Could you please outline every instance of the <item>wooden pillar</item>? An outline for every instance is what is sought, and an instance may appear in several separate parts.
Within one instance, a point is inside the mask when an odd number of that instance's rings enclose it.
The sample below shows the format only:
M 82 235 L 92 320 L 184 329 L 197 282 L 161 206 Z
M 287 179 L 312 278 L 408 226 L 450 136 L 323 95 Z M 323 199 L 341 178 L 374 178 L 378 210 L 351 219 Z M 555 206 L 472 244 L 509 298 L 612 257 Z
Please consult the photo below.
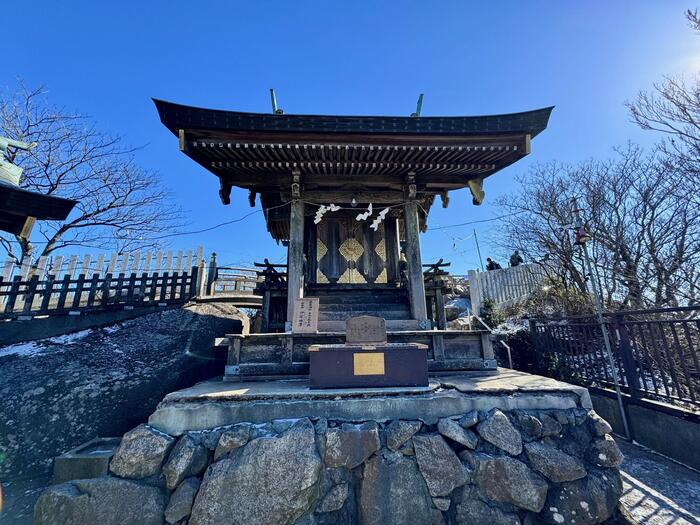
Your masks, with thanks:
M 288 285 L 287 298 L 287 322 L 286 331 L 290 331 L 293 318 L 294 304 L 295 300 L 303 297 L 304 276 L 303 263 L 304 211 L 304 203 L 300 200 L 293 200 L 291 204 L 290 219 L 290 230 L 288 250 L 288 254 L 287 281 Z
M 425 291 L 422 269 L 422 263 L 420 250 L 419 231 L 418 208 L 416 201 L 409 200 L 404 205 L 405 247 L 405 253 L 407 265 L 407 273 L 409 288 L 411 310 L 413 317 L 421 323 L 423 328 L 427 329 L 427 309 Z

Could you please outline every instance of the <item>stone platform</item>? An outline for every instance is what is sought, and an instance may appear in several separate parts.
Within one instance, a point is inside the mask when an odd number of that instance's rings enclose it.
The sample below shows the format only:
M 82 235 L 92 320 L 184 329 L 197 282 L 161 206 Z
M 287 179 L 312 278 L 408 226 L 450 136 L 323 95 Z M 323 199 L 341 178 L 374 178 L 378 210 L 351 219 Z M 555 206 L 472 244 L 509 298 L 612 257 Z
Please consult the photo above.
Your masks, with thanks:
M 110 463 L 110 476 L 53 485 L 40 497 L 35 508 L 35 525 L 66 523 L 145 524 L 211 525 L 223 523 L 252 525 L 411 524 L 553 524 L 594 525 L 612 516 L 623 489 L 618 468 L 623 458 L 610 434 L 610 426 L 593 412 L 586 389 L 532 375 L 500 369 L 494 374 L 473 373 L 433 378 L 427 388 L 310 390 L 305 380 L 241 383 L 207 382 L 167 395 L 145 425 L 140 425 L 124 436 Z
M 319 417 L 349 421 L 409 419 L 433 420 L 472 410 L 527 410 L 592 408 L 589 395 L 585 388 L 542 377 L 507 369 L 499 369 L 498 373 L 486 372 L 474 372 L 431 378 L 429 386 L 416 388 L 310 389 L 308 380 L 297 379 L 232 383 L 215 380 L 200 383 L 190 388 L 168 394 L 149 418 L 149 425 L 172 435 L 180 435 L 188 431 L 205 429 L 247 421 L 261 423 L 274 420 L 307 417 Z

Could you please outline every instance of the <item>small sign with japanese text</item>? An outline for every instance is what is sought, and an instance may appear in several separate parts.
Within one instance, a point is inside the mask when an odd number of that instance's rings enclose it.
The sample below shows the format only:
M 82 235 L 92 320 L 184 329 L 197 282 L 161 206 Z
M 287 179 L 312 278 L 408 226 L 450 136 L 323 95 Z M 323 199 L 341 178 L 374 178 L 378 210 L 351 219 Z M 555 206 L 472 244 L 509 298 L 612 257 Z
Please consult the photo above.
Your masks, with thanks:
M 318 331 L 319 301 L 319 297 L 313 297 L 309 298 L 295 299 L 294 313 L 292 327 L 292 333 L 315 333 Z

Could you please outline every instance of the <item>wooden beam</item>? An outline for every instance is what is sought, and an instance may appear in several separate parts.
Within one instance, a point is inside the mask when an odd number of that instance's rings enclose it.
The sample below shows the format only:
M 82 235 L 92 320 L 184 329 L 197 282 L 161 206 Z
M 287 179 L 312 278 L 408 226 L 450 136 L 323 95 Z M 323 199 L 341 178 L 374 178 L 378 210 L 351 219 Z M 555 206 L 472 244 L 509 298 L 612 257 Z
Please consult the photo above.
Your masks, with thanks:
M 287 322 L 290 331 L 293 320 L 295 300 L 303 297 L 304 278 L 303 271 L 303 244 L 304 222 L 304 203 L 300 200 L 294 200 L 290 206 L 290 230 L 288 252 L 287 273 L 288 277 L 287 308 Z
M 322 203 L 350 203 L 354 197 L 357 203 L 392 204 L 403 202 L 403 193 L 399 191 L 384 191 L 378 190 L 373 192 L 369 191 L 360 192 L 346 191 L 335 191 L 331 190 L 327 191 L 317 190 L 315 191 L 304 191 L 303 196 L 305 200 Z M 292 199 L 288 195 L 282 194 L 282 200 L 286 202 Z
M 405 253 L 406 257 L 411 310 L 413 318 L 424 323 L 427 321 L 427 309 L 423 275 L 420 249 L 419 232 L 418 205 L 416 201 L 408 201 L 404 205 Z

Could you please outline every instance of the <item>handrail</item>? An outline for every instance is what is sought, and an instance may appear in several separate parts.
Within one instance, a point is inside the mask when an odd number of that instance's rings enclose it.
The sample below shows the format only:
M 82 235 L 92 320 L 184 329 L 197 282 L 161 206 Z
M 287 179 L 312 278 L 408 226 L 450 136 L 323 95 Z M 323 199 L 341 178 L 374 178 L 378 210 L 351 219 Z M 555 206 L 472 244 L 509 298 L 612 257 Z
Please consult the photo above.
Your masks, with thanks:
M 499 340 L 500 343 L 506 348 L 508 359 L 509 364 L 509 368 L 513 369 L 512 360 L 511 349 L 509 345 L 505 341 Z M 474 314 L 472 315 L 493 335 L 493 329 L 482 319 L 478 315 Z

